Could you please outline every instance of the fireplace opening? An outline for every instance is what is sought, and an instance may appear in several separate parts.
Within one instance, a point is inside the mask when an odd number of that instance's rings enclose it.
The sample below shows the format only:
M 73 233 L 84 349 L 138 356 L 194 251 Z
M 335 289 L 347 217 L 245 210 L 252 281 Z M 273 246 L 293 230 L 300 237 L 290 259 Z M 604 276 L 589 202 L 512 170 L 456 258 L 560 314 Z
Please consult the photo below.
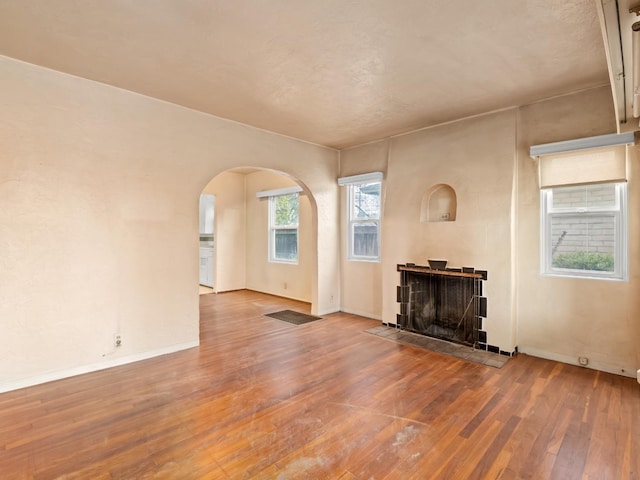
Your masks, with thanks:
M 438 270 L 412 264 L 398 265 L 401 276 L 401 284 L 398 288 L 398 301 L 400 305 L 400 313 L 398 317 L 398 326 L 403 329 L 429 336 L 475 347 L 478 342 L 481 318 L 486 316 L 486 300 L 482 295 L 482 282 L 486 277 L 486 271 L 477 271 L 473 268 Z

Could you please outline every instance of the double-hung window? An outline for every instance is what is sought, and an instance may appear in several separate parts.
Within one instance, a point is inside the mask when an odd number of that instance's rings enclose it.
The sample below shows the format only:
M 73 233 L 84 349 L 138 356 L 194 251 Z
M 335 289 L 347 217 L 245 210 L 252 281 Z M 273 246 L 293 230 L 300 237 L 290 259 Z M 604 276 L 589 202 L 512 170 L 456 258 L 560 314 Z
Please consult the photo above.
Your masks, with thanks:
M 347 186 L 347 244 L 349 260 L 364 261 L 380 261 L 380 249 L 381 197 L 381 186 L 382 174 L 378 172 L 373 173 L 341 178 L 338 184 Z
M 628 276 L 627 205 L 627 145 L 636 143 L 634 131 L 531 146 L 530 155 L 537 161 L 541 203 L 541 273 L 547 275 L 619 280 L 626 280 Z
M 269 260 L 273 262 L 298 263 L 298 237 L 299 215 L 299 198 L 298 193 L 269 196 Z
M 622 279 L 626 278 L 626 182 L 613 183 L 607 183 L 546 188 L 541 191 L 542 231 L 542 272 L 546 274 L 598 278 Z

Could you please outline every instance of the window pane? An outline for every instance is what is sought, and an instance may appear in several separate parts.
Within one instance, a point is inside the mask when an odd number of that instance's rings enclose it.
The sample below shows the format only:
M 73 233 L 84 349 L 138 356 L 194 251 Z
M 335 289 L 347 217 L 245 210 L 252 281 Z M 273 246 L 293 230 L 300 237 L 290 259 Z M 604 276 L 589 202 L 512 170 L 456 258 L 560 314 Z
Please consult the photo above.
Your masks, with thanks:
M 579 208 L 616 207 L 616 185 L 612 183 L 607 184 L 600 184 L 553 188 L 553 209 L 564 208 Z
M 298 226 L 298 221 L 299 209 L 298 194 L 291 194 L 287 195 L 282 195 L 274 197 L 275 208 L 274 221 L 276 226 Z
M 616 231 L 616 220 L 615 215 L 590 214 L 556 215 L 551 217 L 551 246 L 552 268 L 609 272 L 615 271 Z
M 351 219 L 378 219 L 380 216 L 380 182 L 370 184 L 352 185 L 352 204 Z
M 274 242 L 275 246 L 274 255 L 274 259 L 293 261 L 297 260 L 297 229 L 278 229 L 274 231 Z
M 353 256 L 374 257 L 378 257 L 378 243 L 377 239 L 378 227 L 376 223 L 355 223 L 353 226 Z

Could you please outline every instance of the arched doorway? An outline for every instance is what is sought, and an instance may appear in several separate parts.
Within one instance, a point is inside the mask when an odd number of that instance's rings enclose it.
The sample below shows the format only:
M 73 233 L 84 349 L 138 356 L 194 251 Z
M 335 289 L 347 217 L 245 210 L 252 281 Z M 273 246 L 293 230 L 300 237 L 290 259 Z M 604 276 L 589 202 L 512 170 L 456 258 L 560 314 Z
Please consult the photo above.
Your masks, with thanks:
M 242 289 L 248 289 L 312 303 L 313 307 L 317 270 L 317 216 L 315 200 L 309 190 L 300 182 L 283 172 L 263 168 L 244 167 L 225 170 L 214 177 L 202 190 L 202 194 L 215 196 L 215 215 L 213 240 L 215 291 L 220 292 Z M 280 235 L 272 223 L 274 198 L 290 194 L 296 197 L 297 212 L 297 224 Z M 273 255 L 275 249 L 277 254 L 277 244 L 284 245 L 289 255 Z M 295 234 L 295 253 L 291 245 L 291 233 Z

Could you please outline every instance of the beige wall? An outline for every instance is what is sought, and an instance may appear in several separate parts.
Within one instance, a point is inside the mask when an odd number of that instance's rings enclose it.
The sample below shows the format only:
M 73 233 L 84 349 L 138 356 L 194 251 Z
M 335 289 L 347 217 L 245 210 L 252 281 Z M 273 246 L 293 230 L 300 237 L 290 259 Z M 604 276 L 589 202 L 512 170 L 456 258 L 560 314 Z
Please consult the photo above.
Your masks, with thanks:
M 539 103 L 521 108 L 519 118 L 518 161 L 518 293 L 518 346 L 523 352 L 576 364 L 579 355 L 588 357 L 592 367 L 611 372 L 632 375 L 640 366 L 640 323 L 638 319 L 640 315 L 640 252 L 637 240 L 640 236 L 640 221 L 636 211 L 640 205 L 639 174 L 637 147 L 630 148 L 629 211 L 629 282 L 545 277 L 539 275 L 540 223 L 540 204 L 536 165 L 528 153 L 529 146 L 538 144 L 615 132 L 615 120 L 609 88 L 598 89 Z
M 221 292 L 246 288 L 246 222 L 245 199 L 245 175 L 241 173 L 229 172 L 222 172 L 209 182 L 202 193 L 215 195 L 214 233 L 215 237 L 214 262 L 214 288 L 215 292 Z
M 534 164 L 528 157 L 528 146 L 615 131 L 609 88 L 605 87 L 509 111 L 456 122 L 344 151 L 340 172 L 337 151 L 283 137 L 108 86 L 0 57 L 0 251 L 0 315 L 4 340 L 0 355 L 0 387 L 2 391 L 198 345 L 198 196 L 214 176 L 233 168 L 251 166 L 285 172 L 308 192 L 309 209 L 316 212 L 310 235 L 320 247 L 310 269 L 313 312 L 322 314 L 342 308 L 395 322 L 396 264 L 442 256 L 455 265 L 488 268 L 489 343 L 506 350 L 517 344 L 522 351 L 574 363 L 578 356 L 588 356 L 593 367 L 625 374 L 640 367 L 639 284 L 638 217 L 633 213 L 640 201 L 637 153 L 630 165 L 630 281 L 620 282 L 550 278 L 539 276 L 539 203 Z M 385 168 L 382 247 L 382 264 L 358 264 L 340 259 L 339 193 L 335 178 Z M 421 224 L 419 208 L 424 191 L 436 183 L 450 184 L 459 196 L 457 221 Z M 123 347 L 113 348 L 114 333 L 123 335 Z M 243 282 L 229 278 L 228 289 Z M 350 283 L 341 289 L 341 276 Z M 238 211 L 231 224 L 239 225 Z
M 485 323 L 489 344 L 497 346 L 502 350 L 512 351 L 515 344 L 515 337 L 512 313 L 512 258 L 511 213 L 513 188 L 516 111 L 510 110 L 424 130 L 391 139 L 386 185 L 382 244 L 383 292 L 383 321 L 395 324 L 398 307 L 396 300 L 396 287 L 400 280 L 395 266 L 409 262 L 426 265 L 429 258 L 447 259 L 450 266 L 465 266 L 488 270 L 489 280 L 484 286 L 484 293 L 488 300 L 488 317 Z M 457 217 L 455 222 L 421 222 L 420 210 L 424 194 L 436 184 L 447 184 L 453 188 L 457 196 Z
M 639 290 L 640 245 L 633 240 L 640 236 L 640 221 L 633 211 L 640 203 L 638 147 L 630 148 L 629 177 L 629 282 L 619 282 L 546 277 L 540 276 L 540 201 L 535 162 L 529 157 L 529 147 L 533 145 L 615 132 L 615 124 L 610 89 L 606 86 L 511 110 L 460 121 L 341 151 L 341 176 L 386 169 L 382 229 L 382 263 L 370 265 L 348 262 L 343 239 L 343 305 L 345 310 L 363 311 L 371 317 L 378 317 L 375 290 L 382 299 L 382 321 L 395 323 L 398 309 L 394 290 L 399 280 L 395 264 L 409 262 L 426 264 L 428 258 L 446 258 L 452 265 L 485 268 L 489 271 L 484 293 L 488 300 L 488 317 L 485 323 L 489 343 L 509 352 L 516 346 L 523 352 L 576 364 L 579 356 L 589 357 L 590 367 L 631 376 L 640 366 L 640 299 Z M 424 194 L 432 185 L 446 183 L 456 190 L 458 205 L 456 222 L 420 223 L 420 206 Z
M 269 198 L 256 198 L 256 192 L 282 188 L 296 185 L 296 183 L 282 175 L 267 171 L 259 171 L 246 176 L 246 223 L 247 241 L 246 288 L 254 290 L 309 302 L 311 297 L 312 266 L 316 253 L 312 235 L 312 209 L 308 196 L 304 194 L 299 195 L 299 253 L 298 264 L 268 262 L 268 239 L 269 231 L 268 216 Z
M 345 312 L 365 316 L 376 319 L 382 319 L 382 262 L 365 262 L 348 260 L 347 243 L 347 188 L 341 188 L 341 210 L 340 214 L 342 261 L 341 265 L 342 285 L 342 301 L 341 310 Z M 389 139 L 370 143 L 340 152 L 340 176 L 343 177 L 379 171 L 386 175 L 389 144 Z M 382 186 L 382 205 L 384 209 L 385 187 L 386 183 L 383 179 Z
M 0 57 L 0 251 L 0 312 L 4 345 L 0 352 L 0 390 L 5 390 L 198 345 L 198 201 L 200 193 L 214 176 L 233 167 L 253 166 L 287 172 L 309 191 L 318 211 L 313 233 L 323 248 L 313 266 L 312 299 L 316 314 L 336 310 L 340 293 L 338 217 L 338 155 L 336 151 L 283 137 L 108 86 Z M 123 336 L 123 345 L 116 350 L 112 341 L 116 331 Z

